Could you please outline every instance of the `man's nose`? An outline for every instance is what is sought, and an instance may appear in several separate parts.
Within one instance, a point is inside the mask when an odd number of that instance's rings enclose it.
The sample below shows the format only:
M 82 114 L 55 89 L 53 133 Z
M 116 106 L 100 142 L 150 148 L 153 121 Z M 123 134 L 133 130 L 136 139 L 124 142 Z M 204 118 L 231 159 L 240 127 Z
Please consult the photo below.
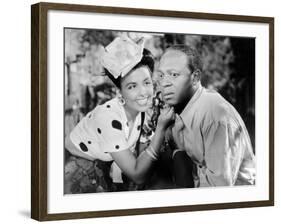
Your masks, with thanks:
M 168 78 L 169 77 L 165 75 L 162 79 L 160 83 L 162 87 L 167 87 L 172 85 L 171 80 Z

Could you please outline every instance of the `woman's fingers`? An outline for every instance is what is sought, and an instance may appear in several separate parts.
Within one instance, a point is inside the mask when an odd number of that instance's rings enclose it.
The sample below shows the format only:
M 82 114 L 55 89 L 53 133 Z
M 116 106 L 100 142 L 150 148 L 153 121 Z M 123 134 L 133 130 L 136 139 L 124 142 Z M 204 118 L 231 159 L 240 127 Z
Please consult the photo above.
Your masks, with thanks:
M 175 115 L 174 108 L 173 108 L 168 112 L 169 114 L 170 119 L 171 117 L 171 120 L 175 120 Z
M 180 116 L 178 115 L 176 115 L 176 119 L 173 129 L 172 134 L 175 142 L 179 149 L 180 148 L 184 148 L 184 139 L 183 134 L 184 124 Z
M 173 107 L 167 107 L 162 109 L 160 115 L 158 119 L 158 122 L 162 122 L 164 125 L 166 127 L 170 125 L 174 122 L 175 118 L 175 114 L 174 109 Z
M 163 107 L 165 108 L 161 109 L 161 113 L 166 114 L 171 110 L 171 107 Z

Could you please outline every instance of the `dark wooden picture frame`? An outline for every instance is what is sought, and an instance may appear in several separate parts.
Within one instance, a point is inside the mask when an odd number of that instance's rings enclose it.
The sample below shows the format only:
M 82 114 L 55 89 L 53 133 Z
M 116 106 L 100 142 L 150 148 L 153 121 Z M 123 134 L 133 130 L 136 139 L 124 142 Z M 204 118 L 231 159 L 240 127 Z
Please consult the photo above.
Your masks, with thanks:
M 39 221 L 69 219 L 133 215 L 163 213 L 180 212 L 234 208 L 251 207 L 270 206 L 274 206 L 274 18 L 268 17 L 245 16 L 202 13 L 175 11 L 151 10 L 147 9 L 125 8 L 110 7 L 83 5 L 79 5 L 48 3 L 39 3 L 31 6 L 31 57 L 32 61 L 31 66 L 31 129 L 32 138 L 31 155 L 32 159 L 31 170 L 31 187 L 31 217 Z M 110 14 L 117 14 L 143 16 L 154 16 L 170 18 L 182 18 L 224 21 L 245 22 L 269 24 L 269 118 L 269 199 L 260 201 L 248 201 L 228 203 L 223 203 L 196 205 L 143 208 L 135 208 L 118 210 L 96 211 L 48 214 L 47 163 L 47 157 L 48 153 L 47 146 L 48 139 L 47 130 L 48 122 L 47 115 L 48 107 L 47 90 L 48 92 L 47 83 L 48 78 L 47 71 L 47 58 L 48 40 L 47 27 L 48 25 L 47 14 L 49 10 L 57 10 L 73 12 L 101 13 Z

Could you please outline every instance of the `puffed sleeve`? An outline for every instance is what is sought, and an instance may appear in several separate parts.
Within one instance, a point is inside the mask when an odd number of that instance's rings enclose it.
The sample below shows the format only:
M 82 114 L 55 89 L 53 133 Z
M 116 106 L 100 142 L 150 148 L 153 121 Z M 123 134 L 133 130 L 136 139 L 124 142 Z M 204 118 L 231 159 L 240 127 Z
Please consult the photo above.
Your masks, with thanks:
M 120 114 L 112 110 L 107 110 L 100 112 L 102 111 L 96 113 L 95 116 L 95 126 L 97 134 L 98 142 L 101 150 L 106 153 L 111 152 L 116 152 L 128 149 L 129 148 L 128 141 L 126 138 L 125 131 L 125 125 L 126 125 Z
M 92 160 L 97 159 L 99 159 L 105 161 L 111 161 L 112 157 L 108 154 L 105 153 L 100 149 L 97 135 L 96 122 L 95 115 L 94 117 L 95 110 L 88 113 L 75 127 L 71 132 L 68 139 L 67 137 L 66 140 L 66 148 L 73 154 L 80 157 Z
M 213 121 L 207 128 L 204 133 L 205 145 L 205 158 L 206 168 L 205 172 L 206 178 L 211 186 L 230 186 L 234 185 L 236 180 L 239 169 L 244 152 L 242 128 L 237 124 L 234 121 L 228 120 Z

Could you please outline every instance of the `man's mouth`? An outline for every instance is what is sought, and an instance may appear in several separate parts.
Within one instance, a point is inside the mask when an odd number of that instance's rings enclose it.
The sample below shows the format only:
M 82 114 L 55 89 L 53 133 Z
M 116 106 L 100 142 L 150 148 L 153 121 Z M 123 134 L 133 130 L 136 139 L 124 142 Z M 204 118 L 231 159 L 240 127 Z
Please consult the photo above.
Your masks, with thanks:
M 164 98 L 164 99 L 168 99 L 172 97 L 174 93 L 170 92 L 169 93 L 165 93 L 163 94 Z

